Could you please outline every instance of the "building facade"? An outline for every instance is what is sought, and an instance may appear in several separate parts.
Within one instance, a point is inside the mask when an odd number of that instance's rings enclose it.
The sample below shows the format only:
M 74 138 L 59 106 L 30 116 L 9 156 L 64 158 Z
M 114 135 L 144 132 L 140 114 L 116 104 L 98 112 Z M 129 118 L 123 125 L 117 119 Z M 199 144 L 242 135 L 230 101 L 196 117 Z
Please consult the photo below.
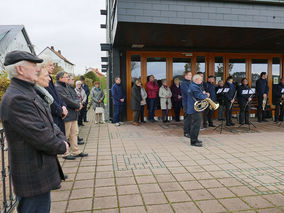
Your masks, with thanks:
M 39 54 L 39 58 L 41 55 L 42 57 L 46 56 L 52 59 L 54 63 L 55 63 L 59 66 L 63 68 L 63 70 L 69 73 L 75 74 L 74 73 L 74 66 L 76 66 L 72 63 L 62 55 L 61 51 L 59 50 L 56 51 L 52 45 L 51 47 L 47 47 Z
M 131 96 L 131 87 L 134 80 L 140 77 L 144 86 L 147 81 L 147 76 L 154 75 L 157 80 L 167 79 L 172 85 L 174 77 L 183 78 L 182 74 L 186 70 L 191 70 L 193 74 L 199 71 L 204 72 L 206 80 L 209 75 L 214 75 L 217 81 L 225 79 L 231 74 L 239 84 L 242 77 L 249 78 L 249 85 L 253 88 L 261 72 L 267 72 L 270 90 L 269 99 L 270 105 L 272 98 L 272 88 L 274 84 L 278 84 L 284 73 L 283 65 L 284 55 L 284 0 L 278 0 L 226 0 L 221 1 L 213 0 L 107 0 L 107 40 L 111 47 L 109 54 L 108 75 L 110 84 L 114 83 L 114 78 L 119 75 L 122 79 L 122 85 L 127 95 L 127 106 L 124 112 L 125 119 L 131 120 L 131 112 L 129 107 Z
M 35 51 L 26 31 L 24 26 L 22 25 L 0 25 L 0 71 L 5 68 L 4 67 L 4 59 L 7 53 L 16 50 L 20 50 L 29 52 L 35 55 Z

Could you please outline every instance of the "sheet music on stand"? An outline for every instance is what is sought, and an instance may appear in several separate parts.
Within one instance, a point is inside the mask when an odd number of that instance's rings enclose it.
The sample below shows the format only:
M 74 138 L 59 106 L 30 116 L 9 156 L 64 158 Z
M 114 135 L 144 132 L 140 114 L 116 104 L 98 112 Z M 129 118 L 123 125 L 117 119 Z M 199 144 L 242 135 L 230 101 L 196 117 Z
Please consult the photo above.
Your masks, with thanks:
M 256 90 L 255 88 L 251 88 L 249 91 L 249 94 L 255 94 Z
M 228 93 L 230 89 L 231 88 L 224 88 L 224 92 L 223 90 L 224 93 Z
M 224 88 L 220 88 L 217 90 L 217 94 L 219 94 L 223 92 Z
M 282 88 L 281 93 L 282 94 L 284 94 L 284 88 Z
M 242 90 L 242 95 L 245 95 L 249 94 L 249 90 Z

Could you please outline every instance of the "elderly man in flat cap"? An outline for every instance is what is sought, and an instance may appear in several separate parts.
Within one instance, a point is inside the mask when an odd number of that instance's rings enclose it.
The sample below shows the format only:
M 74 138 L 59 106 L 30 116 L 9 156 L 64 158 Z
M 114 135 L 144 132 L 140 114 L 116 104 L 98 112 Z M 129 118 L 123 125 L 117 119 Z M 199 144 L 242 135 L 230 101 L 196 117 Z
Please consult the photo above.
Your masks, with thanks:
M 49 108 L 44 105 L 42 100 L 35 90 L 34 85 L 37 80 L 39 69 L 36 63 L 42 63 L 41 59 L 27 52 L 21 51 L 13 51 L 6 55 L 4 64 L 7 72 L 11 80 L 11 83 L 2 100 L 0 107 L 0 115 L 8 142 L 11 172 L 15 193 L 19 201 L 18 209 L 18 213 L 49 213 L 51 200 L 49 191 L 60 188 L 61 180 L 65 178 L 57 158 L 57 154 L 64 154 L 68 149 L 68 144 L 64 135 L 53 122 Z

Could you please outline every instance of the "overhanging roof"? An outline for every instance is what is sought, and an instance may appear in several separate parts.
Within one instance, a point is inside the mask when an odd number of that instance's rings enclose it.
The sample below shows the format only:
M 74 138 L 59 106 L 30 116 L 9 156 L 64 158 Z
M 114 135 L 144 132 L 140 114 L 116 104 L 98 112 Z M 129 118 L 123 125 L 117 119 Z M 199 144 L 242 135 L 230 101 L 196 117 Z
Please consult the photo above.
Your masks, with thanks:
M 158 24 L 137 23 L 119 22 L 118 25 L 114 42 L 114 47 L 118 47 L 128 49 L 130 49 L 133 44 L 144 44 L 144 50 L 176 50 L 180 49 L 184 50 L 199 51 L 246 52 L 275 52 L 284 53 L 284 30 L 276 29 L 239 28 L 233 27 L 220 27 L 198 26 L 180 25 Z

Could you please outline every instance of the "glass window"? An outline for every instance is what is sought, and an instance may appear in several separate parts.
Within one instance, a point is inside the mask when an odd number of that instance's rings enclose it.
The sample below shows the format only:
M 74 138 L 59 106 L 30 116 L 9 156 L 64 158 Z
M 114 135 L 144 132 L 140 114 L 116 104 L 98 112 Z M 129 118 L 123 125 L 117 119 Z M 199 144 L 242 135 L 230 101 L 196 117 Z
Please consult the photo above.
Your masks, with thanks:
M 131 58 L 131 86 L 133 86 L 133 84 L 137 79 L 141 78 L 141 60 L 139 55 L 132 55 Z
M 185 71 L 191 71 L 191 58 L 173 58 L 173 81 L 175 78 L 179 78 L 182 82 L 184 79 L 184 75 L 183 75 Z
M 229 59 L 229 75 L 233 77 L 234 81 L 238 84 L 240 84 L 242 79 L 242 78 L 246 77 L 246 60 L 244 59 Z
M 205 56 L 197 56 L 196 59 L 196 73 L 199 72 L 200 72 L 204 73 L 204 77 L 205 75 L 206 69 Z
M 215 71 L 216 83 L 218 83 L 218 81 L 223 80 L 225 79 L 223 79 L 224 73 L 224 61 L 223 57 L 221 57 L 217 56 L 216 58 L 215 56 Z
M 280 81 L 280 58 L 273 58 L 272 67 L 272 80 L 273 84 L 278 84 Z
M 147 82 L 150 75 L 154 75 L 155 79 L 156 79 L 159 86 L 160 87 L 162 85 L 161 80 L 167 78 L 166 71 L 166 58 L 162 58 L 157 57 L 153 58 L 147 58 Z
M 261 72 L 266 72 L 267 74 L 268 68 L 268 60 L 266 59 L 252 59 L 252 87 L 255 87 L 256 86 L 256 82 L 260 77 Z

